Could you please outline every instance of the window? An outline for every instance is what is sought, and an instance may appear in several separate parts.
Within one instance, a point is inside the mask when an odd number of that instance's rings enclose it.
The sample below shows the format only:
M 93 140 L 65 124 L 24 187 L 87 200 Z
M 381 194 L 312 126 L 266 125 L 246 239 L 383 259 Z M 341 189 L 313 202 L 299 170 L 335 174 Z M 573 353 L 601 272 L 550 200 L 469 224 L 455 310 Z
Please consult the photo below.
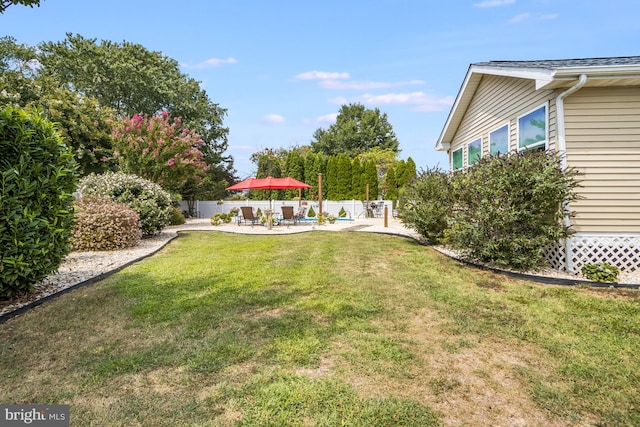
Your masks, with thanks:
M 482 142 L 481 137 L 467 144 L 467 165 L 470 166 L 476 163 L 481 159 L 482 155 Z
M 489 150 L 491 155 L 504 154 L 509 151 L 509 126 L 508 124 L 489 133 Z
M 463 152 L 462 148 L 460 148 L 452 152 L 452 162 L 453 170 L 455 170 L 462 169 L 463 165 Z
M 518 150 L 527 150 L 537 148 L 546 148 L 547 138 L 547 105 L 542 106 L 518 118 Z

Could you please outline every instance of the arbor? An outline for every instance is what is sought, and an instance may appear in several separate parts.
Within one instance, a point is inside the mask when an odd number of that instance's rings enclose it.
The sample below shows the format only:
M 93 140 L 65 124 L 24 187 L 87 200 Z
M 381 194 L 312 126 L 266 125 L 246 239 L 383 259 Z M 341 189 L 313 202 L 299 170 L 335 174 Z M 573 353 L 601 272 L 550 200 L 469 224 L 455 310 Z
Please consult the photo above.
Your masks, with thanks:
M 399 148 L 399 143 L 385 113 L 381 113 L 378 108 L 373 110 L 365 108 L 363 104 L 349 104 L 341 107 L 335 123 L 330 126 L 327 130 L 319 128 L 314 132 L 311 147 L 314 151 L 322 153 L 329 156 L 341 153 L 354 157 L 375 147 L 385 150 L 390 150 L 398 154 Z

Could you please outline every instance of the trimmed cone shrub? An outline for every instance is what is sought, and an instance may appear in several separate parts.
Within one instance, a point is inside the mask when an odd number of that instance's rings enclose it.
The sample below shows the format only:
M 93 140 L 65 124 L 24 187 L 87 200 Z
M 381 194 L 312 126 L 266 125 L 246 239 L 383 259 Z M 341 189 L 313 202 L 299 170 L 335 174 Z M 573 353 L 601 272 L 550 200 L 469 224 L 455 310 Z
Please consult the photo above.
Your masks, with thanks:
M 72 250 L 85 250 L 90 251 L 113 250 L 137 246 L 141 238 L 141 231 L 139 221 L 139 214 L 124 204 L 115 202 L 107 197 L 95 196 L 86 196 L 75 200 L 76 222 L 72 230 L 71 244 Z
M 0 298 L 31 290 L 35 284 L 57 269 L 69 250 L 69 238 L 73 221 L 73 192 L 78 181 L 77 165 L 73 155 L 54 128 L 53 124 L 45 119 L 40 112 L 7 107 L 0 110 Z
M 138 176 L 117 172 L 108 172 L 100 175 L 90 174 L 81 180 L 77 191 L 83 196 L 91 195 L 108 197 L 117 202 L 127 205 L 139 214 L 142 231 L 143 235 L 153 235 L 161 232 L 163 228 L 169 224 L 172 208 L 170 194 L 162 189 L 159 185 Z

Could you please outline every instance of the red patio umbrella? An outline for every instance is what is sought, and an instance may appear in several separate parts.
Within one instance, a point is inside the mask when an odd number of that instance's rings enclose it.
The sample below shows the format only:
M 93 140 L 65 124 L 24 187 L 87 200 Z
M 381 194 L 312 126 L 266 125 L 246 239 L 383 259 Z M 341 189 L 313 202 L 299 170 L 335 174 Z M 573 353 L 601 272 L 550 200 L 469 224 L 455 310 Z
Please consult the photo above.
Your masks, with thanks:
M 270 176 L 265 178 L 248 178 L 238 183 L 226 188 L 228 191 L 249 190 L 262 190 L 285 189 L 293 189 L 312 188 L 312 186 L 297 180 L 291 177 L 275 178 Z M 271 206 L 271 199 L 270 204 Z
M 278 178 L 268 177 L 266 178 L 249 178 L 245 180 L 226 188 L 227 190 L 232 191 L 258 189 L 264 190 L 281 189 L 310 188 L 312 186 L 290 177 Z

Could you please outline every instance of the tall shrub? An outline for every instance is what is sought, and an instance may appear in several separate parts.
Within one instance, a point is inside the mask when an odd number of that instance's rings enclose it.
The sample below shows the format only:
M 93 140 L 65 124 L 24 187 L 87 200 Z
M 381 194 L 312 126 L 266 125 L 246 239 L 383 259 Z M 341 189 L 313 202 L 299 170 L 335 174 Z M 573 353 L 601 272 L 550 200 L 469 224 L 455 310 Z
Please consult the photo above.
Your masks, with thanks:
M 68 243 L 73 219 L 73 193 L 78 179 L 77 164 L 68 148 L 62 141 L 53 124 L 45 119 L 40 112 L 5 107 L 0 110 L 0 296 L 4 297 L 30 290 L 39 281 L 58 268 L 64 257 L 69 251 Z
M 574 169 L 563 171 L 560 166 L 559 154 L 532 151 L 524 153 L 514 153 L 493 157 L 485 157 L 468 170 L 456 173 L 452 181 L 453 194 L 456 202 L 452 226 L 448 231 L 448 242 L 471 258 L 498 266 L 524 270 L 543 265 L 545 248 L 550 244 L 569 235 L 572 231 L 563 224 L 564 202 L 576 199 L 577 173 Z
M 78 191 L 82 196 L 91 195 L 108 197 L 117 202 L 127 205 L 139 214 L 142 231 L 143 235 L 153 235 L 158 233 L 169 224 L 172 206 L 170 194 L 163 190 L 160 186 L 141 177 L 120 172 L 109 172 L 99 175 L 91 174 L 83 178 L 79 184 Z
M 404 224 L 418 232 L 428 244 L 440 243 L 448 226 L 454 200 L 451 193 L 451 186 L 448 174 L 436 168 L 422 172 L 416 180 L 408 184 L 399 201 L 398 214 Z

